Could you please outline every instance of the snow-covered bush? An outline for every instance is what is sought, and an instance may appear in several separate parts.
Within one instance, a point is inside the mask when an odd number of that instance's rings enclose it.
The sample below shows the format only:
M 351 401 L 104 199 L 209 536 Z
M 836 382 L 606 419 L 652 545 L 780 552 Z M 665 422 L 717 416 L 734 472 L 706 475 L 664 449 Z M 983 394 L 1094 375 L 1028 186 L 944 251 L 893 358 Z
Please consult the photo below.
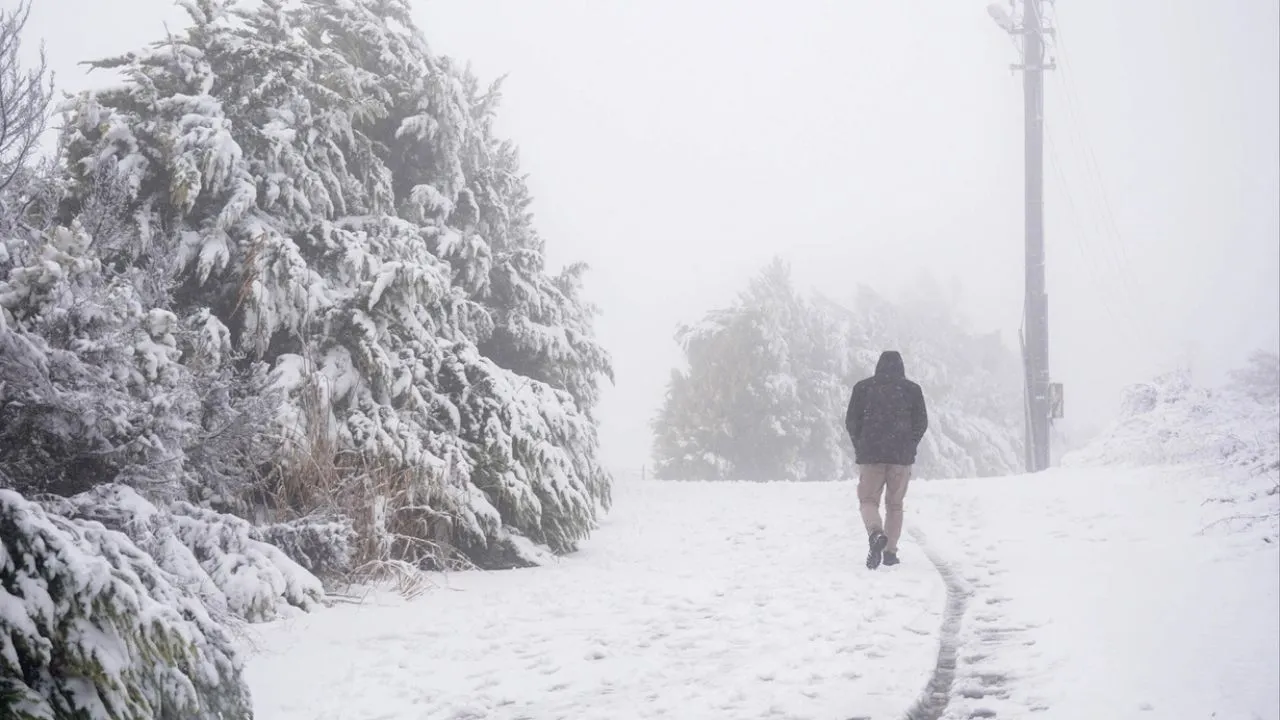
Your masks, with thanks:
M 1203 465 L 1240 470 L 1251 476 L 1271 476 L 1280 481 L 1280 407 L 1272 400 L 1265 382 L 1246 382 L 1242 388 L 1239 378 L 1226 388 L 1213 389 L 1196 385 L 1188 371 L 1182 369 L 1167 373 L 1150 382 L 1137 384 L 1126 389 L 1122 401 L 1122 415 L 1114 424 L 1086 446 L 1064 457 L 1063 465 Z M 1261 365 L 1256 356 L 1249 366 L 1255 369 Z
M 342 516 L 324 517 L 311 516 L 253 527 L 251 531 L 255 538 L 278 548 L 304 569 L 321 579 L 345 577 L 352 569 L 355 538 L 355 533 L 351 519 Z
M 665 400 L 654 422 L 656 477 L 669 479 L 794 480 L 832 480 L 850 477 L 856 472 L 843 420 L 852 383 L 871 374 L 882 349 L 898 349 L 905 355 L 909 375 L 922 385 L 930 411 L 930 428 L 920 449 L 915 472 L 924 477 L 994 475 L 1014 472 L 1020 463 L 1020 398 L 1017 363 L 997 336 L 976 336 L 964 329 L 937 298 L 894 304 L 864 288 L 851 310 L 820 296 L 805 298 L 794 290 L 786 265 L 776 260 L 755 277 L 733 305 L 709 312 L 700 323 L 681 327 L 676 335 L 686 354 L 687 368 L 673 371 Z
M 1245 369 L 1234 373 L 1227 387 L 1210 388 L 1197 385 L 1187 369 L 1176 370 L 1124 390 L 1121 417 L 1085 447 L 1063 456 L 1064 466 L 1149 465 L 1181 466 L 1219 481 L 1214 495 L 1206 499 L 1207 527 L 1233 532 L 1256 527 L 1263 529 L 1265 542 L 1280 541 L 1280 404 L 1276 400 L 1278 379 L 1270 373 L 1276 366 L 1274 354 L 1254 353 Z
M 179 500 L 168 508 L 172 514 L 167 516 L 176 537 L 192 551 L 197 560 L 226 596 L 228 609 L 237 616 L 253 622 L 273 619 L 290 607 L 308 610 L 316 606 L 325 593 L 319 580 L 275 546 L 257 539 L 251 523 Z
M 12 491 L 0 489 L 0 717 L 18 720 L 60 720 L 67 718 L 138 720 L 231 720 L 252 718 L 251 703 L 230 636 L 208 613 L 202 601 L 123 535 L 94 522 L 68 520 L 51 514 Z
M 216 617 L 225 612 L 241 620 L 256 622 L 274 619 L 291 608 L 312 609 L 323 597 L 322 583 L 276 547 L 257 538 L 261 532 L 242 519 L 178 501 L 161 508 L 143 498 L 133 488 L 109 483 L 70 498 L 46 498 L 48 508 L 68 518 L 96 522 L 128 536 L 139 548 L 153 556 L 159 565 L 201 598 Z

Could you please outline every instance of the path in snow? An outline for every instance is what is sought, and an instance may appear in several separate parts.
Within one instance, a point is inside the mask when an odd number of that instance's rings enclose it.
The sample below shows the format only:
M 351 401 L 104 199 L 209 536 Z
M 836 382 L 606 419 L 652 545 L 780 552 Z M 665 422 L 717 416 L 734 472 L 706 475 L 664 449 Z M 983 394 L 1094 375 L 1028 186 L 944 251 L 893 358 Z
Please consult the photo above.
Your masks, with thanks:
M 1234 511 L 1204 500 L 1222 494 L 1223 481 L 1165 469 L 1129 470 L 1070 469 L 1023 477 L 917 483 L 909 496 L 909 513 L 973 593 L 958 638 L 956 678 L 944 718 L 996 717 L 1001 718 L 1144 720 L 1209 719 L 1280 720 L 1280 557 L 1272 524 L 1233 534 L 1211 522 Z M 1275 515 L 1275 498 L 1263 499 L 1262 511 Z
M 907 712 L 906 720 L 938 720 L 948 708 L 953 691 L 960 632 L 971 592 L 967 585 L 961 580 L 955 567 L 929 545 L 929 541 L 918 528 L 912 528 L 911 534 L 918 542 L 946 584 L 947 595 L 943 621 L 939 636 L 937 659 L 928 684 L 918 700 Z
M 357 607 L 343 606 L 253 629 L 258 649 L 246 668 L 259 720 L 489 719 L 692 718 L 901 718 L 919 697 L 935 664 L 946 589 L 935 570 L 910 540 L 903 545 L 904 565 L 871 572 L 862 567 L 866 543 L 857 518 L 854 483 L 769 484 L 619 483 L 615 509 L 581 552 L 551 567 L 492 573 L 457 573 L 439 581 L 448 585 L 410 603 L 387 598 Z

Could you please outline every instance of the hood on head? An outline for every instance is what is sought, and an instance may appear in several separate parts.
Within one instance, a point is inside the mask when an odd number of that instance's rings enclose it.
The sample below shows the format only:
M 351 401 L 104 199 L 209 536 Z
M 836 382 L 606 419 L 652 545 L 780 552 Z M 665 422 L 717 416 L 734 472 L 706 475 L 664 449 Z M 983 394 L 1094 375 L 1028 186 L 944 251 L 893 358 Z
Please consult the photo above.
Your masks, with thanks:
M 875 376 L 897 378 L 905 377 L 905 367 L 900 353 L 896 351 L 883 351 L 878 361 L 875 372 Z

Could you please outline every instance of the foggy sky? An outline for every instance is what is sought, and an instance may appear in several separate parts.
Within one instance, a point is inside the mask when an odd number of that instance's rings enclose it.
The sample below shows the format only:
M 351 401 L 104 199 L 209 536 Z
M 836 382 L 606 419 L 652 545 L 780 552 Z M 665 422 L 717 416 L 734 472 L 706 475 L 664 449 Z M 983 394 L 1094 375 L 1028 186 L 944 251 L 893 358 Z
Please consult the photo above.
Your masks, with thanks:
M 1022 313 L 1022 80 L 1008 66 L 1020 60 L 1010 40 L 986 15 L 984 0 L 730 2 L 726 0 L 419 0 L 418 18 L 435 50 L 471 61 L 483 81 L 508 74 L 497 130 L 517 142 L 535 198 L 534 210 L 553 265 L 588 260 L 587 296 L 602 308 L 598 333 L 614 355 L 617 379 L 600 408 L 607 461 L 628 470 L 648 461 L 650 420 L 679 352 L 671 337 L 676 325 L 728 300 L 775 253 L 789 259 L 799 282 L 845 300 L 859 282 L 893 294 L 930 279 L 957 291 L 957 308 L 979 330 L 999 330 L 1014 349 Z M 1090 430 L 1112 418 L 1122 386 L 1188 361 L 1204 381 L 1216 381 L 1255 347 L 1277 348 L 1280 321 L 1280 12 L 1276 3 L 1253 0 L 1059 0 L 1059 68 L 1047 76 L 1046 217 L 1052 375 L 1066 384 L 1068 429 Z M 167 0 L 36 0 L 27 43 L 43 38 L 61 90 L 76 91 L 110 80 L 85 74 L 76 62 L 138 47 L 184 25 L 184 14 Z

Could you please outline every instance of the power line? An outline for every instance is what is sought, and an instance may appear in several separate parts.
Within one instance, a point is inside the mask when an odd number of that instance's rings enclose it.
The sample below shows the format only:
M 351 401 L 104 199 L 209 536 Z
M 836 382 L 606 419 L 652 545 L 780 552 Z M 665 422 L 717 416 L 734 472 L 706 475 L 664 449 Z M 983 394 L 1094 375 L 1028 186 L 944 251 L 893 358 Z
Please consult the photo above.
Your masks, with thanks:
M 1086 266 L 1086 278 L 1111 321 L 1118 327 L 1127 327 L 1144 341 L 1152 341 L 1144 323 L 1139 322 L 1128 305 L 1121 303 L 1122 310 L 1119 315 L 1109 297 L 1111 293 L 1106 284 L 1100 279 L 1101 274 L 1095 261 L 1095 254 L 1089 250 L 1082 238 L 1085 232 L 1067 232 L 1078 254 Z M 1072 226 L 1084 230 L 1086 225 L 1081 212 L 1079 212 L 1071 186 L 1059 161 L 1059 153 L 1051 131 L 1052 126 L 1047 125 L 1046 140 L 1048 147 L 1048 158 L 1063 191 L 1068 218 L 1072 221 Z
M 1082 226 L 1070 185 L 1058 161 L 1058 154 L 1052 132 L 1046 131 L 1046 141 L 1048 145 L 1048 157 L 1062 188 L 1066 203 L 1068 217 L 1075 221 L 1072 226 Z M 1107 313 L 1114 322 L 1119 320 L 1110 304 L 1107 300 L 1102 285 L 1098 280 L 1096 266 L 1091 255 L 1085 248 L 1079 232 L 1068 232 L 1080 257 L 1087 266 L 1086 271 L 1087 278 L 1101 300 Z
M 1084 149 L 1080 154 L 1085 163 L 1085 169 L 1101 201 L 1100 215 L 1102 226 L 1098 228 L 1100 237 L 1105 234 L 1104 243 L 1116 263 L 1119 278 L 1130 303 L 1134 306 L 1145 305 L 1143 299 L 1149 296 L 1138 286 L 1140 282 L 1131 271 L 1132 265 L 1127 248 L 1127 240 L 1118 228 L 1110 197 L 1094 149 L 1083 129 L 1085 125 L 1078 115 L 1078 108 L 1081 104 L 1073 82 L 1074 70 L 1059 27 L 1055 35 L 1055 46 L 1062 69 L 1059 80 L 1064 93 L 1070 139 L 1078 141 L 1078 145 Z
M 1091 214 L 1097 237 L 1106 250 L 1101 256 L 1108 260 L 1107 265 L 1113 269 L 1124 297 L 1121 303 L 1127 326 L 1145 341 L 1153 341 L 1148 326 L 1141 319 L 1140 309 L 1147 306 L 1144 300 L 1150 296 L 1142 285 L 1140 277 L 1131 272 L 1132 266 L 1127 249 L 1126 237 L 1120 232 L 1095 151 L 1084 129 L 1085 125 L 1078 109 L 1081 104 L 1072 79 L 1074 71 L 1062 37 L 1062 29 L 1055 24 L 1054 41 L 1056 59 L 1061 63 L 1060 84 L 1065 99 L 1067 139 L 1084 162 L 1084 167 L 1092 188 L 1100 200 L 1101 212 Z M 1064 171 L 1058 167 L 1070 206 L 1074 204 Z M 1051 152 L 1051 162 L 1057 163 L 1052 133 L 1048 136 Z M 1107 293 L 1099 287 L 1100 295 L 1105 299 Z M 1109 309 L 1107 313 L 1115 319 L 1115 312 Z

